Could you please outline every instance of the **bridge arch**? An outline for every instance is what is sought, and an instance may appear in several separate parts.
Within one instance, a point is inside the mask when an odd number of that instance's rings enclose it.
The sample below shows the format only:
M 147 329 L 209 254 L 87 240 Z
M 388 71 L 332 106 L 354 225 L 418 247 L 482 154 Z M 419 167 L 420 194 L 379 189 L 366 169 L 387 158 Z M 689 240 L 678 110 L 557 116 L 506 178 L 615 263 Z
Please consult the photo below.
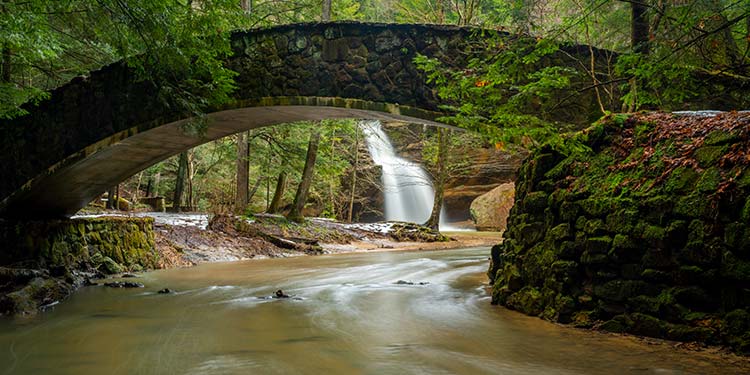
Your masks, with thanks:
M 163 159 L 208 141 L 253 128 L 296 121 L 332 118 L 362 118 L 407 121 L 439 126 L 435 119 L 441 115 L 435 94 L 413 62 L 417 53 L 436 58 L 448 64 L 459 64 L 475 53 L 471 43 L 487 37 L 475 29 L 441 25 L 373 24 L 341 22 L 288 25 L 233 33 L 231 37 L 232 55 L 225 64 L 239 74 L 235 79 L 237 86 L 230 103 L 207 111 L 207 132 L 201 137 L 187 134 L 179 129 L 189 116 L 172 108 L 159 99 L 153 82 L 142 81 L 123 63 L 116 63 L 73 81 L 53 91 L 50 99 L 30 109 L 28 115 L 12 120 L 0 121 L 0 138 L 5 146 L 0 153 L 0 217 L 44 218 L 70 216 L 111 186 Z M 588 49 L 573 47 L 573 52 L 588 53 Z

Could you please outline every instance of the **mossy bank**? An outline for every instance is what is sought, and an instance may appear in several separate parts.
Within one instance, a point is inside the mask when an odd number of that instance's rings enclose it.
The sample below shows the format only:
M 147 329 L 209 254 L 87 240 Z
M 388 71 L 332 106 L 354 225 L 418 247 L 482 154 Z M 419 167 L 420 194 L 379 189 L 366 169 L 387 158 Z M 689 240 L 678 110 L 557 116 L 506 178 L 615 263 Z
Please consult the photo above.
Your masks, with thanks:
M 612 331 L 677 340 L 727 345 L 742 353 L 750 353 L 750 146 L 750 114 L 725 113 L 714 117 L 689 116 L 655 113 L 608 116 L 575 137 L 592 149 L 586 152 L 560 152 L 548 147 L 535 152 L 524 163 L 520 171 L 514 207 L 511 211 L 503 243 L 493 247 L 489 274 L 492 284 L 493 302 L 549 320 Z
M 42 221 L 0 221 L 0 243 L 2 247 L 0 254 L 0 314 L 33 314 L 41 307 L 58 302 L 63 299 L 77 287 L 98 276 L 129 271 L 138 271 L 157 267 L 158 257 L 154 243 L 153 218 L 106 217 L 102 218 L 84 218 Z

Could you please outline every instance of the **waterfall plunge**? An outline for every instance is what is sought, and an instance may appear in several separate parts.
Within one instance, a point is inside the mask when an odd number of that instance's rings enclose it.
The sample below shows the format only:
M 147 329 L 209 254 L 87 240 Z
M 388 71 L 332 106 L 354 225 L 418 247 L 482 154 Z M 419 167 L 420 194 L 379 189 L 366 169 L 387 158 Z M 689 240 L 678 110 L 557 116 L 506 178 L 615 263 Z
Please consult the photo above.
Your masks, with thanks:
M 413 222 L 421 224 L 428 220 L 433 204 L 434 190 L 430 178 L 420 165 L 397 156 L 393 147 L 388 137 L 382 128 L 380 121 L 363 121 L 361 125 L 369 151 L 374 162 L 382 167 L 382 177 L 385 203 L 384 212 L 385 219 L 391 221 L 400 221 Z
M 386 220 L 411 222 L 422 224 L 428 220 L 432 210 L 434 195 L 434 190 L 431 179 L 421 165 L 397 156 L 390 140 L 382 128 L 380 121 L 374 120 L 360 122 L 371 157 L 374 162 L 382 167 L 382 177 L 384 193 L 384 216 Z M 441 210 L 440 221 L 440 228 L 444 230 L 455 230 L 445 223 L 443 210 Z

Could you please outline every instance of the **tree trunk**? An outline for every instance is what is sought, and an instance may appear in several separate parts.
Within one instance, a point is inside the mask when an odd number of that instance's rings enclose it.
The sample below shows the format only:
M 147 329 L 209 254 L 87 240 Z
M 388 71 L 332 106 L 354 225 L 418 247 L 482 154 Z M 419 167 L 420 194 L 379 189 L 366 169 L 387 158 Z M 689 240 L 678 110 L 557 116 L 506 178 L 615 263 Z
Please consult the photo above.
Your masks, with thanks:
M 279 174 L 274 194 L 266 213 L 272 214 L 277 213 L 279 209 L 286 185 L 287 175 L 286 171 L 281 171 Z
M 644 55 L 649 54 L 649 25 L 647 12 L 648 8 L 645 2 L 647 0 L 641 0 L 637 1 L 631 1 L 631 45 L 633 52 L 644 54 Z
M 249 149 L 247 139 L 247 133 L 244 132 L 237 135 L 237 170 L 235 210 L 236 213 L 243 213 L 248 205 L 248 192 L 249 170 Z
M 246 13 L 251 13 L 252 11 L 252 1 L 250 0 L 240 0 L 240 5 L 242 10 Z
M 266 192 L 265 196 L 266 202 L 266 211 L 268 211 L 270 204 L 270 188 L 271 178 L 268 178 L 269 174 L 269 170 L 272 162 L 272 157 L 271 153 L 273 149 L 271 145 L 270 140 L 267 141 L 268 154 L 263 174 L 265 178 L 266 184 Z
M 145 172 L 141 171 L 138 175 L 137 183 L 136 188 L 135 188 L 131 197 L 131 201 L 134 207 L 136 203 L 137 203 L 139 199 L 138 195 L 140 190 L 143 174 Z
M 187 170 L 187 163 L 188 161 L 187 152 L 182 152 L 179 156 L 179 163 L 175 185 L 173 200 L 172 212 L 181 212 L 181 204 L 184 188 Z
M 194 179 L 193 154 L 193 153 L 189 151 L 186 166 L 186 180 L 187 194 L 186 205 L 188 211 L 193 211 L 194 209 L 193 179 Z
M 157 172 L 154 178 L 153 191 L 153 195 L 157 197 L 159 196 L 159 186 L 161 178 L 161 172 Z
M 152 188 L 153 184 L 154 177 L 153 175 L 148 177 L 146 189 L 145 193 L 145 197 L 151 197 Z
M 322 11 L 322 22 L 326 22 L 331 20 L 331 1 L 333 0 L 323 0 Z
M 359 160 L 359 123 L 355 127 L 355 144 L 354 149 L 355 155 L 352 176 L 352 180 L 350 188 L 351 193 L 350 198 L 348 210 L 347 221 L 351 223 L 353 218 L 353 209 L 354 201 L 356 193 L 356 188 L 357 176 Z
M 114 207 L 114 200 L 115 188 L 113 185 L 108 191 L 107 199 L 106 206 L 105 204 L 106 209 L 113 209 Z
M 335 179 L 331 178 L 329 181 L 329 199 L 328 214 L 335 218 L 338 217 L 337 213 L 336 204 Z M 330 152 L 329 157 L 331 161 L 335 160 L 335 154 L 336 150 L 335 146 L 336 134 L 335 127 L 331 133 L 331 139 Z
M 114 207 L 116 210 L 120 210 L 120 186 L 118 183 L 115 188 L 115 196 Z
M 437 128 L 438 146 L 438 157 L 436 169 L 436 179 L 434 182 L 434 186 L 435 192 L 432 211 L 430 216 L 425 226 L 435 230 L 439 230 L 440 213 L 441 213 L 443 202 L 444 188 L 446 176 L 447 137 L 445 128 Z
M 719 36 L 717 37 L 722 39 L 721 43 L 724 47 L 726 62 L 729 65 L 736 65 L 741 63 L 740 51 L 732 33 L 732 27 L 725 27 Z M 725 14 L 724 15 L 722 1 L 714 0 L 711 2 L 712 8 L 716 13 L 716 18 L 712 17 L 716 21 L 716 28 L 720 27 L 730 22 Z M 750 16 L 745 16 L 749 19 L 750 19 Z
M 294 201 L 291 209 L 287 217 L 289 220 L 301 222 L 304 218 L 302 214 L 302 210 L 306 202 L 313 175 L 314 166 L 317 156 L 318 145 L 320 140 L 320 133 L 317 129 L 313 129 L 310 138 L 308 146 L 305 164 L 301 181 L 296 192 Z M 312 126 L 317 126 L 320 124 L 316 123 Z

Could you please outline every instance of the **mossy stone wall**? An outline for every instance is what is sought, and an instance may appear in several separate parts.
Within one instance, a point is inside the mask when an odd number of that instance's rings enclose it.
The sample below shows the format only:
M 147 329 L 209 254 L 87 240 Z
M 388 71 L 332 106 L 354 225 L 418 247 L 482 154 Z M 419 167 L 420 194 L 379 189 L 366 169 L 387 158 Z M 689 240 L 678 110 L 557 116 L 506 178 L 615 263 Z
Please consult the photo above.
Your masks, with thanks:
M 42 268 L 53 269 L 63 267 L 67 269 L 83 269 L 96 268 L 105 273 L 127 270 L 136 271 L 146 268 L 153 268 L 157 266 L 158 254 L 155 248 L 152 218 L 101 217 L 97 218 L 80 218 L 60 220 L 32 221 L 0 221 L 0 265 L 27 264 Z
M 493 247 L 489 272 L 493 302 L 531 315 L 584 327 L 678 340 L 728 345 L 741 352 L 750 353 L 750 167 L 750 114 L 728 114 L 714 118 L 692 118 L 661 114 L 609 117 L 579 135 L 592 149 L 591 153 L 568 155 L 545 147 L 529 157 L 520 170 L 514 207 L 511 211 L 503 243 Z

